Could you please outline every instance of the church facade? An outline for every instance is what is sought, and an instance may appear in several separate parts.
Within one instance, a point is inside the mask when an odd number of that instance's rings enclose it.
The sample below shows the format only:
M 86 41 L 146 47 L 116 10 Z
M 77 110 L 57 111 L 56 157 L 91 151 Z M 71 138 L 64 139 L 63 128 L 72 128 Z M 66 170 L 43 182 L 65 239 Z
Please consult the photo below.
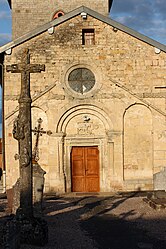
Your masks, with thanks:
M 4 122 L 5 126 L 4 133 L 6 181 L 6 189 L 11 188 L 16 182 L 19 176 L 19 164 L 15 156 L 18 152 L 18 144 L 12 135 L 13 123 L 18 115 L 18 102 L 20 91 L 21 75 L 6 71 L 6 66 L 20 63 L 22 51 L 27 47 L 30 52 L 30 64 L 45 64 L 45 71 L 31 74 L 30 79 L 32 103 L 32 126 L 33 148 L 36 143 L 35 126 L 37 130 L 39 119 L 43 132 L 38 141 L 38 163 L 46 171 L 45 180 L 45 192 L 54 192 L 58 193 L 71 192 L 99 192 L 122 191 L 149 190 L 157 188 L 154 184 L 155 175 L 166 171 L 166 88 L 166 46 L 159 43 L 113 20 L 108 17 L 111 1 L 106 0 L 90 1 L 79 0 L 71 1 L 46 1 L 35 1 L 12 0 L 11 4 L 13 15 L 13 41 L 0 48 L 1 58 L 4 65 Z

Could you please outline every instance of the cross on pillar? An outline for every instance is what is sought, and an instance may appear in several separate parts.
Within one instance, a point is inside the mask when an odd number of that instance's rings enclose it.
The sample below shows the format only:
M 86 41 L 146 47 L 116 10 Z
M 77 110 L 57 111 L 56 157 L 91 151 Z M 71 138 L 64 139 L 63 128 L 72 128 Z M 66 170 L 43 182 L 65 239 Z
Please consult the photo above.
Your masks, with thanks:
M 22 214 L 27 217 L 33 217 L 32 192 L 32 146 L 31 123 L 31 102 L 32 102 L 30 94 L 30 73 L 38 73 L 45 70 L 45 65 L 35 64 L 30 64 L 30 57 L 29 50 L 25 49 L 22 54 L 21 60 L 21 64 L 15 64 L 6 66 L 7 72 L 16 73 L 21 73 L 21 89 L 19 101 L 19 114 L 17 118 L 14 123 L 13 130 L 13 134 L 14 138 L 18 140 L 19 154 L 20 178 L 20 209 Z
M 49 130 L 50 131 L 44 131 L 42 127 L 41 128 L 41 123 L 44 121 L 40 118 L 36 121 L 38 121 L 38 126 L 33 129 L 32 128 L 32 133 L 33 131 L 35 136 L 36 134 L 36 139 L 34 148 L 32 154 L 32 161 L 33 159 L 36 163 L 39 159 L 39 151 L 38 147 L 39 141 L 39 137 L 43 135 L 43 134 L 47 134 L 49 135 L 53 133 Z

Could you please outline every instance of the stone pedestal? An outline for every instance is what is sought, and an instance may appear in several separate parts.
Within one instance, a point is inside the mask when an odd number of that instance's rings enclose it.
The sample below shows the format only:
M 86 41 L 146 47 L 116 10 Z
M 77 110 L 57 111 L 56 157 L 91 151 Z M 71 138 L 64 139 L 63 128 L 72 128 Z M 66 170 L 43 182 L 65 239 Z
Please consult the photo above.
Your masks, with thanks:
M 42 215 L 42 201 L 43 197 L 44 181 L 44 174 L 46 174 L 46 173 L 40 166 L 37 162 L 34 162 L 33 165 L 33 208 L 34 216 L 37 217 L 41 217 Z M 20 207 L 20 179 L 18 179 L 15 185 L 11 189 L 7 190 L 8 206 L 8 213 L 16 214 L 17 209 Z
M 154 190 L 165 190 L 166 192 L 166 166 L 162 171 L 155 174 L 154 175 Z
M 0 248 L 3 249 L 19 249 L 20 247 L 20 228 L 18 223 L 17 222 L 15 217 L 3 217 L 5 218 L 1 218 L 0 225 Z
M 46 173 L 40 166 L 37 162 L 34 162 L 33 165 L 33 211 L 34 217 L 41 217 L 42 215 L 42 202 L 43 198 L 44 180 L 44 174 L 46 174 Z
M 165 209 L 166 207 L 166 194 L 165 190 L 156 190 L 158 191 L 154 191 L 148 194 L 146 199 L 145 197 L 144 200 L 144 201 L 148 203 L 150 206 L 151 207 L 157 210 Z
M 33 213 L 34 213 L 32 217 L 26 217 L 23 213 L 20 207 L 20 180 L 18 179 L 15 185 L 7 192 L 10 210 L 13 215 L 14 213 L 14 218 L 9 221 L 11 222 L 6 223 L 7 225 L 5 226 L 7 230 L 3 231 L 4 237 L 6 241 L 4 245 L 5 246 L 9 244 L 11 247 L 1 247 L 5 249 L 7 248 L 12 249 L 19 249 L 19 243 L 31 244 L 32 245 L 44 246 L 48 241 L 48 229 L 47 222 L 42 218 L 42 202 L 43 196 L 44 180 L 44 176 L 45 172 L 36 161 L 33 165 Z
M 43 246 L 48 243 L 48 227 L 47 223 L 44 219 L 33 217 L 25 217 L 22 213 L 22 211 L 18 209 L 16 215 L 17 225 L 20 229 L 20 240 L 21 244 L 26 244 L 39 246 Z
M 42 201 L 43 197 L 44 179 L 44 174 L 47 174 L 46 173 L 40 166 L 37 162 L 32 162 L 33 168 L 33 217 L 28 217 L 24 216 L 24 215 L 20 209 L 18 209 L 16 214 L 17 220 L 18 223 L 21 229 L 20 237 L 21 243 L 30 244 L 32 245 L 43 246 L 48 242 L 48 228 L 47 223 L 44 219 L 40 218 L 42 217 Z

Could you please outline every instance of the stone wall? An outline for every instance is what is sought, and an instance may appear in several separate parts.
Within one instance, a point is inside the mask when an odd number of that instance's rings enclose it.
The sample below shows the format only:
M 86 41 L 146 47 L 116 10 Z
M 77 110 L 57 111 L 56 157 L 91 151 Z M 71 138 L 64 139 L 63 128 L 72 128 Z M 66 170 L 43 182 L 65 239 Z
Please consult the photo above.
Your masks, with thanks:
M 36 28 L 37 27 L 42 25 L 52 20 L 53 16 L 57 11 L 61 10 L 65 13 L 67 13 L 81 6 L 85 6 L 90 8 L 104 15 L 108 15 L 108 0 L 92 0 L 88 1 L 84 0 L 69 0 L 71 1 L 66 0 L 60 1 L 62 0 L 46 0 L 48 1 L 40 0 L 32 0 L 28 1 L 20 0 L 12 0 L 12 27 L 13 39 L 14 39 Z
M 153 188 L 153 174 L 160 172 L 166 166 L 166 156 L 165 111 L 165 89 L 155 89 L 156 86 L 165 86 L 166 53 L 155 53 L 155 48 L 121 31 L 115 32 L 112 27 L 88 15 L 87 20 L 82 20 L 81 16 L 77 16 L 54 28 L 54 34 L 50 35 L 46 32 L 14 48 L 11 55 L 5 56 L 5 65 L 18 63 L 23 48 L 30 48 L 31 63 L 45 64 L 46 68 L 44 72 L 31 75 L 31 85 L 33 125 L 40 116 L 43 120 L 43 129 L 52 131 L 52 135 L 43 135 L 40 139 L 39 147 L 40 157 L 39 163 L 46 172 L 45 191 L 63 192 L 71 189 L 71 174 L 70 155 L 72 146 L 98 146 L 100 157 L 100 191 L 125 190 L 148 190 Z M 20 74 L 5 73 L 5 117 L 6 149 L 7 187 L 15 183 L 18 177 L 18 161 L 14 161 L 14 155 L 17 151 L 17 143 L 12 137 L 12 122 L 17 115 L 18 97 L 20 90 Z M 87 68 L 93 72 L 96 80 L 94 88 L 86 94 L 81 95 L 71 89 L 68 84 L 68 75 L 74 68 Z M 95 45 L 82 45 L 82 28 L 95 29 Z M 84 119 L 85 115 L 90 118 L 89 124 L 85 125 Z

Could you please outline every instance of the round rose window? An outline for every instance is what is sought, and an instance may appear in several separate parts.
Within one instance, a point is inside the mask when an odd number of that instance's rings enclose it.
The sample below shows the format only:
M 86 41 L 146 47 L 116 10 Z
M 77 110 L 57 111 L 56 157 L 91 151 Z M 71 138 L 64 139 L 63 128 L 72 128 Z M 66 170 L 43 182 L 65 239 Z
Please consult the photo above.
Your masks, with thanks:
M 78 93 L 84 94 L 88 92 L 94 87 L 95 83 L 95 77 L 94 75 L 89 69 L 85 68 L 77 68 L 79 69 L 74 69 L 69 75 L 68 79 L 68 83 L 72 90 L 73 90 Z

